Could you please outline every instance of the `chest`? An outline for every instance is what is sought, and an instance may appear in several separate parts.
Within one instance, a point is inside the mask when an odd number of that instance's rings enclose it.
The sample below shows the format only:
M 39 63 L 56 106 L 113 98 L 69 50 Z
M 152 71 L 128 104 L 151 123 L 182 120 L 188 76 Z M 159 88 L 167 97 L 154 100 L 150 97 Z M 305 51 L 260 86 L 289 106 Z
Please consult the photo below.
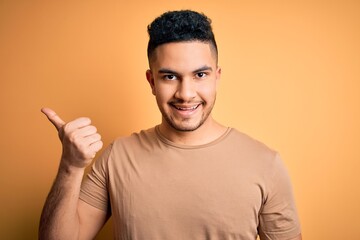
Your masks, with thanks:
M 261 179 L 261 175 L 257 173 L 251 164 L 246 164 L 244 159 L 230 158 L 199 154 L 182 154 L 158 155 L 154 154 L 151 158 L 141 158 L 134 156 L 120 167 L 126 171 L 113 171 L 112 182 L 110 186 L 110 194 L 113 216 L 122 222 L 124 231 L 131 232 L 136 235 L 143 234 L 161 239 L 168 239 L 174 234 L 190 234 L 192 240 L 197 235 L 203 235 L 207 232 L 212 235 L 234 236 L 230 238 L 225 237 L 221 239 L 241 239 L 240 235 L 256 236 L 258 221 L 258 216 L 263 200 L 263 193 Z

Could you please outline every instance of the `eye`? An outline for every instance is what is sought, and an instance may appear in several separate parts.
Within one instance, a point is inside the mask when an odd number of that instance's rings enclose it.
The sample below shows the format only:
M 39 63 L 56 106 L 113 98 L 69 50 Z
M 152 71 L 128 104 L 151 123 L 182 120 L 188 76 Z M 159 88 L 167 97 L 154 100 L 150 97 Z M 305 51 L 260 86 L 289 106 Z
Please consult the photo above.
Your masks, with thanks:
M 170 75 L 172 74 L 168 75 L 164 75 L 163 78 L 163 79 L 168 80 L 176 80 L 176 76 L 174 75 Z
M 207 75 L 207 73 L 203 72 L 198 72 L 197 74 L 196 72 L 196 77 L 199 78 L 205 78 Z

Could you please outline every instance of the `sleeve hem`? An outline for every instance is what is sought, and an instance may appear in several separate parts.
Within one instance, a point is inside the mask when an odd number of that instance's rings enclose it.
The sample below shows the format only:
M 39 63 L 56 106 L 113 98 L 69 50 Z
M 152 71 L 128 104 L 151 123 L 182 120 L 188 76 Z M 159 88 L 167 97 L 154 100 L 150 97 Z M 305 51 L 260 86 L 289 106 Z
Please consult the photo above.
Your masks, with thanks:
M 86 193 L 82 191 L 80 193 L 79 199 L 96 208 L 105 212 L 109 211 L 108 210 L 108 208 L 106 204 L 99 203 L 99 202 L 95 200 L 90 196 Z
M 298 226 L 290 230 L 283 232 L 274 232 L 276 231 L 270 232 L 265 232 L 259 233 L 260 238 L 261 240 L 282 239 L 291 239 L 296 237 L 300 235 L 301 234 L 301 230 L 300 226 Z

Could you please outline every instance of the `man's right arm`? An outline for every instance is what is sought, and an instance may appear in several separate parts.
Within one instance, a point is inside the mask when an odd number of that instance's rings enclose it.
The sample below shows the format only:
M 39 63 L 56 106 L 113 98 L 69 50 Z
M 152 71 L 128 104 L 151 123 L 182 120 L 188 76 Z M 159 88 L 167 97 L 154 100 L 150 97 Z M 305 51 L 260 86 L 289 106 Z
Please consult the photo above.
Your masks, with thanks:
M 40 221 L 39 234 L 39 239 L 92 239 L 102 227 L 108 218 L 107 213 L 84 202 L 79 199 L 80 189 L 81 183 L 85 169 L 92 161 L 96 154 L 102 147 L 102 143 L 101 138 L 96 129 L 88 118 L 80 118 L 66 124 L 55 112 L 50 109 L 44 108 L 42 111 L 57 129 L 63 146 L 63 150 L 58 172 L 54 183 L 51 189 L 44 206 Z

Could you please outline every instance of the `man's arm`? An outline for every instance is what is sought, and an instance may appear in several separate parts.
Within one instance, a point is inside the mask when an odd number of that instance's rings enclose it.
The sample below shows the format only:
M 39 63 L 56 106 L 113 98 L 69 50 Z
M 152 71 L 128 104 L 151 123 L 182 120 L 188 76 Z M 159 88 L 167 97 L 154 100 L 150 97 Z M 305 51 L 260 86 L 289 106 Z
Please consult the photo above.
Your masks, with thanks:
M 101 148 L 103 144 L 101 138 L 96 129 L 88 118 L 80 118 L 66 124 L 55 112 L 50 109 L 44 108 L 42 111 L 56 128 L 63 147 L 62 155 L 57 175 L 44 206 L 40 221 L 39 234 L 39 239 L 64 239 L 68 240 L 73 239 L 92 239 L 97 233 L 106 221 L 108 217 L 106 213 L 80 200 L 79 201 L 80 188 L 85 168 L 90 164 L 95 155 Z
M 265 196 L 265 200 L 259 215 L 259 229 L 258 227 L 259 235 L 261 240 L 279 239 L 284 240 L 301 240 L 301 228 L 299 218 L 295 204 L 295 201 L 290 178 L 286 168 L 279 154 L 276 153 L 272 166 L 268 168 L 267 184 L 268 186 Z

